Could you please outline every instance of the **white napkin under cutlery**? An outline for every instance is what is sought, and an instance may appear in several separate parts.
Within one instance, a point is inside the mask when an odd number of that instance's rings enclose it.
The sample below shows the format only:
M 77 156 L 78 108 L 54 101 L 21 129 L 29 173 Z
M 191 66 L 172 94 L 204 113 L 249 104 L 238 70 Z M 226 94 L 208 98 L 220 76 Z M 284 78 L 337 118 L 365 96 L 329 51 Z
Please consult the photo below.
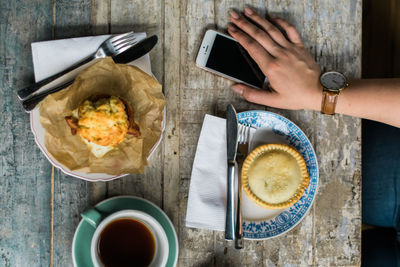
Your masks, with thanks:
M 74 38 L 36 42 L 31 44 L 33 64 L 34 68 L 35 81 L 38 82 L 63 70 L 85 58 L 96 51 L 102 42 L 106 40 L 111 35 L 101 35 L 99 36 L 95 36 Z M 148 74 L 153 76 L 151 69 L 150 58 L 148 53 L 140 58 L 133 61 L 128 65 L 137 66 Z M 136 33 L 137 40 L 141 40 L 146 38 L 146 33 Z M 64 76 L 57 80 L 57 85 L 66 81 Z
M 226 120 L 221 118 L 206 114 L 203 123 L 199 139 L 192 169 L 188 200 L 186 218 L 186 226 L 189 227 L 223 231 L 225 230 L 226 203 L 227 187 L 227 152 L 226 129 Z M 255 129 L 250 129 L 250 141 L 255 131 Z M 237 181 L 238 173 L 238 168 L 235 168 L 236 172 L 235 176 Z

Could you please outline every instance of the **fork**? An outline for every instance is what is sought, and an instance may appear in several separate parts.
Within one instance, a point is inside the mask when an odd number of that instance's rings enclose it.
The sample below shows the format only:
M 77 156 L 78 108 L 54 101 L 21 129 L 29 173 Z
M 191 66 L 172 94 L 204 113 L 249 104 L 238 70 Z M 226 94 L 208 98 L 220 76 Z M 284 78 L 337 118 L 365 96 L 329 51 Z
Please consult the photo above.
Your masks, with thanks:
M 238 144 L 245 144 L 249 142 L 250 135 L 250 131 L 252 127 L 249 126 L 244 124 L 239 123 L 238 126 Z
M 238 146 L 239 153 L 237 159 L 239 164 L 243 163 L 244 158 L 248 151 L 247 150 L 250 139 L 250 132 L 253 127 L 243 124 L 238 123 L 238 144 L 241 146 Z M 239 249 L 243 248 L 243 231 L 242 227 L 241 204 L 241 180 L 239 177 L 238 181 L 238 185 L 237 206 L 236 216 L 235 237 L 235 249 Z
M 108 56 L 114 56 L 119 54 L 123 52 L 131 47 L 137 43 L 136 37 L 133 32 L 126 33 L 112 36 L 105 40 L 98 48 L 96 52 L 77 63 L 62 71 L 39 82 L 22 89 L 17 92 L 18 97 L 21 101 L 27 99 L 29 96 L 55 80 L 66 74 L 71 71 L 76 69 L 94 60 Z

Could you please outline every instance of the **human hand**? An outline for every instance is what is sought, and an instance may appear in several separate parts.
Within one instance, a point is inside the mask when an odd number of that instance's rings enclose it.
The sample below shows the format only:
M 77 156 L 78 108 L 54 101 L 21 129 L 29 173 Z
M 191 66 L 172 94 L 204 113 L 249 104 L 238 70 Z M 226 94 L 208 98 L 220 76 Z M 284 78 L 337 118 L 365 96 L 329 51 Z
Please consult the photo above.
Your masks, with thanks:
M 230 18 L 233 24 L 229 24 L 228 29 L 229 34 L 239 42 L 247 51 L 267 77 L 274 92 L 269 92 L 255 89 L 243 84 L 236 84 L 232 86 L 233 90 L 244 97 L 248 101 L 273 107 L 296 110 L 297 109 L 303 109 L 320 110 L 322 98 L 322 88 L 319 82 L 319 78 L 321 71 L 318 65 L 305 48 L 298 32 L 293 26 L 283 19 L 276 17 L 272 17 L 271 21 L 277 24 L 286 32 L 288 39 L 282 34 L 280 30 L 269 21 L 263 18 L 253 10 L 247 7 L 244 13 L 246 17 L 242 16 L 235 11 L 231 11 Z

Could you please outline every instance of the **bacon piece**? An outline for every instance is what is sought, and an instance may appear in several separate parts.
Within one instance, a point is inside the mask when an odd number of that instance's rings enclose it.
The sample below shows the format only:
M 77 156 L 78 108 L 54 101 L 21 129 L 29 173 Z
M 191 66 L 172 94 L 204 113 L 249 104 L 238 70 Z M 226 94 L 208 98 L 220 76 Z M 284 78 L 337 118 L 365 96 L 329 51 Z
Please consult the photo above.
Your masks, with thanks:
M 130 123 L 127 133 L 136 137 L 140 137 L 141 135 L 139 127 L 134 121 L 131 125 Z
M 78 119 L 75 118 L 71 116 L 66 116 L 65 119 L 68 125 L 71 129 L 71 134 L 74 135 L 77 133 L 78 125 Z
M 140 137 L 141 135 L 139 126 L 134 122 L 133 113 L 133 112 L 129 104 L 124 100 L 120 98 L 120 100 L 124 103 L 126 110 L 128 118 L 129 125 L 127 133 L 136 137 Z

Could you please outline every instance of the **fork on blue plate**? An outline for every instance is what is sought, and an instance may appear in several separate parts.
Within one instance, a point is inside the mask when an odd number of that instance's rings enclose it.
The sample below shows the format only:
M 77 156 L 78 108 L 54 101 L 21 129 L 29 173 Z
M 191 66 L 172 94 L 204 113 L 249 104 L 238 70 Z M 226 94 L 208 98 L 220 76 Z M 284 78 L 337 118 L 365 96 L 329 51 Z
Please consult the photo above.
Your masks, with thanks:
M 250 140 L 250 134 L 251 130 L 256 130 L 253 127 L 246 125 L 238 123 L 238 138 L 237 161 L 240 169 L 246 156 L 248 153 L 248 148 Z M 239 172 L 238 183 L 237 209 L 236 213 L 235 236 L 235 249 L 239 249 L 243 248 L 243 231 L 242 227 L 241 204 L 241 183 L 240 174 Z

